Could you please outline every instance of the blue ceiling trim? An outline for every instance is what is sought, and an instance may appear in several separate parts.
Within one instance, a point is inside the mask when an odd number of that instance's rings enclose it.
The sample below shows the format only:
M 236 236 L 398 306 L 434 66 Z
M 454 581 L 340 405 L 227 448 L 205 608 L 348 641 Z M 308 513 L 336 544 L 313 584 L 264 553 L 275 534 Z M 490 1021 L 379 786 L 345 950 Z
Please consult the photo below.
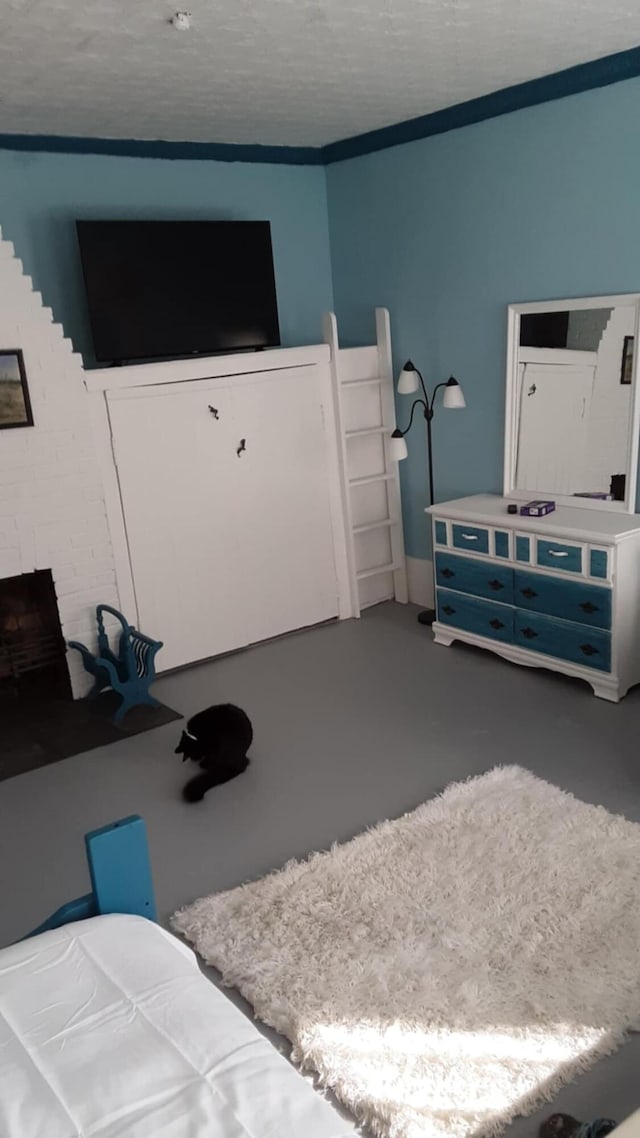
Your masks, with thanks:
M 0 134 L 0 148 L 17 151 L 107 155 L 146 158 L 321 166 L 443 133 L 529 107 L 640 76 L 640 46 L 507 88 L 416 118 L 329 144 L 323 148 L 150 140 L 108 139 L 42 135 Z
M 420 117 L 329 144 L 322 149 L 324 162 L 328 164 L 453 130 L 508 113 L 639 76 L 640 72 L 640 47 L 631 49 L 520 84 Z
M 76 154 L 90 154 L 178 160 L 210 160 L 248 163 L 302 165 L 323 165 L 322 152 L 319 148 L 194 142 L 175 142 L 155 140 L 106 139 L 63 136 L 8 134 L 0 134 L 0 149 L 28 152 L 46 152 Z

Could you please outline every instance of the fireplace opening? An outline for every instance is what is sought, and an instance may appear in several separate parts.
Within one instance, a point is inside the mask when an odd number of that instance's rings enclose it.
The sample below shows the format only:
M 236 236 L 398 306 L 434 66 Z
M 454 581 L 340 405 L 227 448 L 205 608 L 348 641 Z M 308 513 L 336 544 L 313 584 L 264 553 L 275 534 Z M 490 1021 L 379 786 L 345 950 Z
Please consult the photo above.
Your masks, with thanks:
M 50 570 L 39 570 L 28 574 L 0 580 L 0 694 L 7 697 L 58 698 L 73 698 L 66 660 L 66 651 L 59 618 L 53 579 Z
M 94 749 L 116 743 L 125 738 L 181 718 L 180 714 L 163 705 L 134 707 L 120 724 L 114 724 L 114 715 L 120 701 L 116 692 L 104 691 L 94 699 L 73 699 L 65 648 L 51 571 L 42 571 L 0 580 L 0 780 L 7 779 Z

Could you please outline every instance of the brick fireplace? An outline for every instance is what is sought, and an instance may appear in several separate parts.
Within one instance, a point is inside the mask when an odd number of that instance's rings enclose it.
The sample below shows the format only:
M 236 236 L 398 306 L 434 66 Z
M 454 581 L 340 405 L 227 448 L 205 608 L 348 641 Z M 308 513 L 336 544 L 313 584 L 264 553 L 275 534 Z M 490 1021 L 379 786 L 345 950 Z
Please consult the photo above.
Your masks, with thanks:
M 76 639 L 95 645 L 95 606 L 101 602 L 119 606 L 100 469 L 95 456 L 89 405 L 82 362 L 23 271 L 10 242 L 0 239 L 0 349 L 22 349 L 33 414 L 34 426 L 0 432 L 0 586 L 10 580 L 0 596 L 13 596 L 18 608 L 25 593 L 12 583 L 24 575 L 34 575 L 41 584 L 43 572 L 50 583 L 49 600 L 55 598 L 58 625 L 64 640 Z M 91 684 L 74 652 L 66 655 L 72 695 L 82 696 Z M 29 596 L 33 584 L 23 586 Z
M 27 696 L 42 693 L 59 697 L 71 697 L 70 679 L 66 661 L 66 650 L 59 619 L 57 601 L 51 573 L 47 570 L 40 570 L 0 581 L 0 696 L 6 692 Z

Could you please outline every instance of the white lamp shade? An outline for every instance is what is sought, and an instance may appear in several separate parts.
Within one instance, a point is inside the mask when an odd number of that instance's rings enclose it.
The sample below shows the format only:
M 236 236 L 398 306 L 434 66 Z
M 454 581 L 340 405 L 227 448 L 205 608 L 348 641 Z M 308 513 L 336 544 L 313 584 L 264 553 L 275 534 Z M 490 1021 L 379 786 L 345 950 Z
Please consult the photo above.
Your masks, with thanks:
M 443 406 L 448 409 L 462 409 L 466 407 L 466 403 L 462 389 L 458 382 L 446 385 L 443 394 Z
M 396 436 L 394 433 L 390 440 L 389 452 L 391 460 L 398 461 L 405 460 L 408 456 L 408 450 L 405 438 L 401 435 Z
M 411 394 L 418 390 L 418 376 L 417 372 L 413 367 L 405 364 L 399 374 L 397 386 L 397 392 L 402 395 Z

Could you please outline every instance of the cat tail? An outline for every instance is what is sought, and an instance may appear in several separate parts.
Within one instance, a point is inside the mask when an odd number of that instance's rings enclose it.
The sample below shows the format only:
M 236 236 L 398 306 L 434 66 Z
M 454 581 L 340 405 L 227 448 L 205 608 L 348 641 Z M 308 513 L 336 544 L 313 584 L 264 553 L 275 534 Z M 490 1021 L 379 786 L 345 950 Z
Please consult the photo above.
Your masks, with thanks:
M 220 766 L 217 770 L 204 772 L 192 778 L 183 789 L 183 800 L 191 803 L 201 801 L 210 789 L 233 779 L 246 770 L 250 763 L 250 759 L 246 755 L 240 763 L 236 760 L 233 766 Z
M 194 803 L 202 800 L 209 789 L 211 789 L 216 783 L 209 774 L 201 774 L 194 777 L 187 782 L 183 789 L 182 795 L 184 802 Z

